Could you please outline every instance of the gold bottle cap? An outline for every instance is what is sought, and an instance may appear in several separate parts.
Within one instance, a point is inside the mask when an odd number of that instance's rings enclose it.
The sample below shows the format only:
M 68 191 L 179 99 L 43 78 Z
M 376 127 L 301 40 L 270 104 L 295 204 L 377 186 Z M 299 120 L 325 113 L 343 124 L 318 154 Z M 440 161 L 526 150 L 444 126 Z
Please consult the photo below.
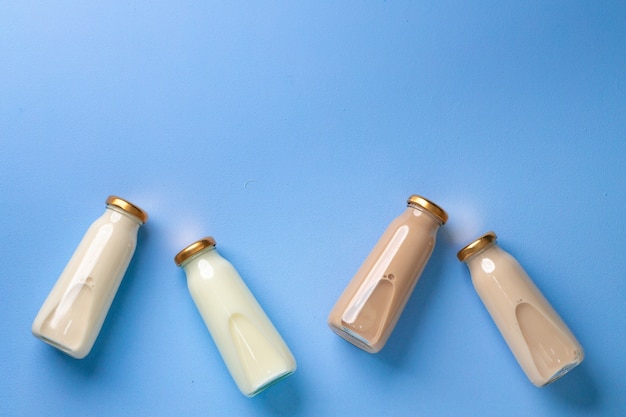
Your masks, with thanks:
M 216 242 L 214 238 L 209 236 L 199 240 L 193 243 L 186 247 L 182 250 L 175 256 L 174 260 L 177 266 L 181 266 L 182 263 L 194 255 L 202 251 L 207 248 L 216 246 Z
M 448 219 L 448 214 L 439 206 L 423 197 L 416 195 L 411 195 L 407 201 L 407 205 L 414 206 L 418 206 L 426 210 L 437 217 L 441 222 L 442 225 L 446 223 Z
M 478 253 L 491 244 L 496 241 L 497 237 L 494 231 L 490 231 L 469 244 L 460 250 L 457 254 L 458 259 L 463 262 L 472 256 Z
M 106 201 L 106 204 L 115 206 L 139 219 L 142 223 L 146 223 L 148 219 L 148 214 L 143 210 L 137 206 L 133 204 L 128 201 L 116 196 L 109 196 Z

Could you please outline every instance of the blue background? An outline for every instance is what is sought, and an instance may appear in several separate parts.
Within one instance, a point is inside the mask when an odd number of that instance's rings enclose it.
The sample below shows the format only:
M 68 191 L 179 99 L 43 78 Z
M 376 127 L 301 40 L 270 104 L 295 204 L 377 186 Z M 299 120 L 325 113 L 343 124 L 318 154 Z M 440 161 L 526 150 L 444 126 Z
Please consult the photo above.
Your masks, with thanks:
M 77 415 L 354 416 L 358 415 L 431 416 L 624 415 L 626 408 L 626 264 L 624 253 L 626 238 L 626 6 L 625 2 L 565 1 L 502 2 L 498 1 L 278 2 L 136 1 L 114 2 L 36 2 L 4 1 L 0 7 L 0 163 L 2 276 L 0 282 L 0 415 Z M 229 376 L 187 292 L 184 273 L 172 262 L 175 253 L 205 234 L 215 236 L 220 253 L 235 265 L 291 348 L 300 365 L 296 374 L 251 400 L 242 396 Z M 145 209 L 151 217 L 140 233 L 138 248 L 91 355 L 81 361 L 71 359 L 33 338 L 29 329 L 38 310 L 90 223 L 102 214 L 107 195 L 116 193 Z M 406 198 L 414 192 L 433 200 L 449 212 L 450 222 L 440 230 L 437 247 L 388 345 L 377 356 L 362 352 L 331 333 L 326 326 L 327 313 L 389 222 L 403 211 Z M 467 268 L 455 258 L 457 250 L 491 228 L 498 233 L 501 246 L 516 256 L 583 344 L 587 355 L 582 365 L 552 385 L 539 390 L 527 381 L 472 288 Z

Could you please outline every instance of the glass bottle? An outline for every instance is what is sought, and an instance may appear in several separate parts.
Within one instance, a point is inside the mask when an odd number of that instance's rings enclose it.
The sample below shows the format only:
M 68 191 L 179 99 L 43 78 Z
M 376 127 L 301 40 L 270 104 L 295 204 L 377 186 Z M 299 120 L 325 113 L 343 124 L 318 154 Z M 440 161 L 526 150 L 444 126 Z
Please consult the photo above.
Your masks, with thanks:
M 82 359 L 89 353 L 99 333 L 115 295 L 135 250 L 139 227 L 147 221 L 147 213 L 130 202 L 115 196 L 109 196 L 106 201 L 105 213 L 90 226 L 41 308 L 32 325 L 32 333 L 36 337 L 77 359 Z
M 583 349 L 570 330 L 517 261 L 508 253 L 500 248 L 496 243 L 497 235 L 493 232 L 488 232 L 459 251 L 457 257 L 468 266 L 474 287 L 522 369 L 533 384 L 542 387 L 559 378 L 579 364 L 584 358 Z
M 206 237 L 188 246 L 175 256 L 175 263 L 183 268 L 186 274 L 188 287 L 193 300 L 209 331 L 231 375 L 241 392 L 248 397 L 254 396 L 294 372 L 296 368 L 295 359 L 286 344 L 231 263 L 222 257 L 215 248 L 215 240 L 211 237 Z
M 382 349 L 392 332 L 435 246 L 437 231 L 448 219 L 447 213 L 434 203 L 420 196 L 413 195 L 408 198 L 406 210 L 390 224 L 338 300 L 329 315 L 328 324 L 333 331 L 352 344 L 370 353 L 376 353 Z

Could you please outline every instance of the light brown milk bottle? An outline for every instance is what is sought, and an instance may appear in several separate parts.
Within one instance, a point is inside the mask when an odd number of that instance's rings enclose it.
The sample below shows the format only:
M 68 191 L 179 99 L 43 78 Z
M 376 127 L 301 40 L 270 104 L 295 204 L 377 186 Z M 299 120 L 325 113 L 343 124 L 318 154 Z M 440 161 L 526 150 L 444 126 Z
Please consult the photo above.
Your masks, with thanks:
M 447 213 L 437 205 L 420 196 L 412 195 L 407 202 L 407 209 L 390 224 L 361 267 L 343 292 L 329 315 L 328 324 L 332 330 L 347 341 L 368 352 L 375 353 L 382 349 L 392 332 L 424 268 L 434 249 L 437 231 L 448 219 Z
M 518 262 L 509 254 L 497 245 L 495 232 L 489 232 L 471 243 L 458 252 L 458 258 L 467 264 L 470 271 L 473 285 L 516 359 L 531 382 L 538 387 L 542 387 L 559 378 L 579 364 L 584 358 L 583 349 L 567 326 L 532 281 Z

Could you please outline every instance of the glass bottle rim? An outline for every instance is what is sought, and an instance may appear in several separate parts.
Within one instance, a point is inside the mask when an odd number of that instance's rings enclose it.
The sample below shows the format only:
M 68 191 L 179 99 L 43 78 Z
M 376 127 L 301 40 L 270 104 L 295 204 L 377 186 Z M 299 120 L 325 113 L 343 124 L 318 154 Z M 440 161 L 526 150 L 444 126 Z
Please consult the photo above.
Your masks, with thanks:
M 216 242 L 214 238 L 210 236 L 207 236 L 189 245 L 176 254 L 174 261 L 178 267 L 187 260 L 193 256 L 210 247 L 216 247 Z
M 139 219 L 141 223 L 145 224 L 148 220 L 148 216 L 147 212 L 130 202 L 120 197 L 114 195 L 110 195 L 106 200 L 106 204 L 114 206 L 131 215 Z
M 460 261 L 464 262 L 474 255 L 478 253 L 493 243 L 497 241 L 497 236 L 495 232 L 489 231 L 477 239 L 473 241 L 464 247 L 457 253 L 457 257 Z
M 407 200 L 407 205 L 414 207 L 418 206 L 423 209 L 434 215 L 441 223 L 443 225 L 448 221 L 448 215 L 445 210 L 433 202 L 421 196 L 417 195 L 411 195 Z

